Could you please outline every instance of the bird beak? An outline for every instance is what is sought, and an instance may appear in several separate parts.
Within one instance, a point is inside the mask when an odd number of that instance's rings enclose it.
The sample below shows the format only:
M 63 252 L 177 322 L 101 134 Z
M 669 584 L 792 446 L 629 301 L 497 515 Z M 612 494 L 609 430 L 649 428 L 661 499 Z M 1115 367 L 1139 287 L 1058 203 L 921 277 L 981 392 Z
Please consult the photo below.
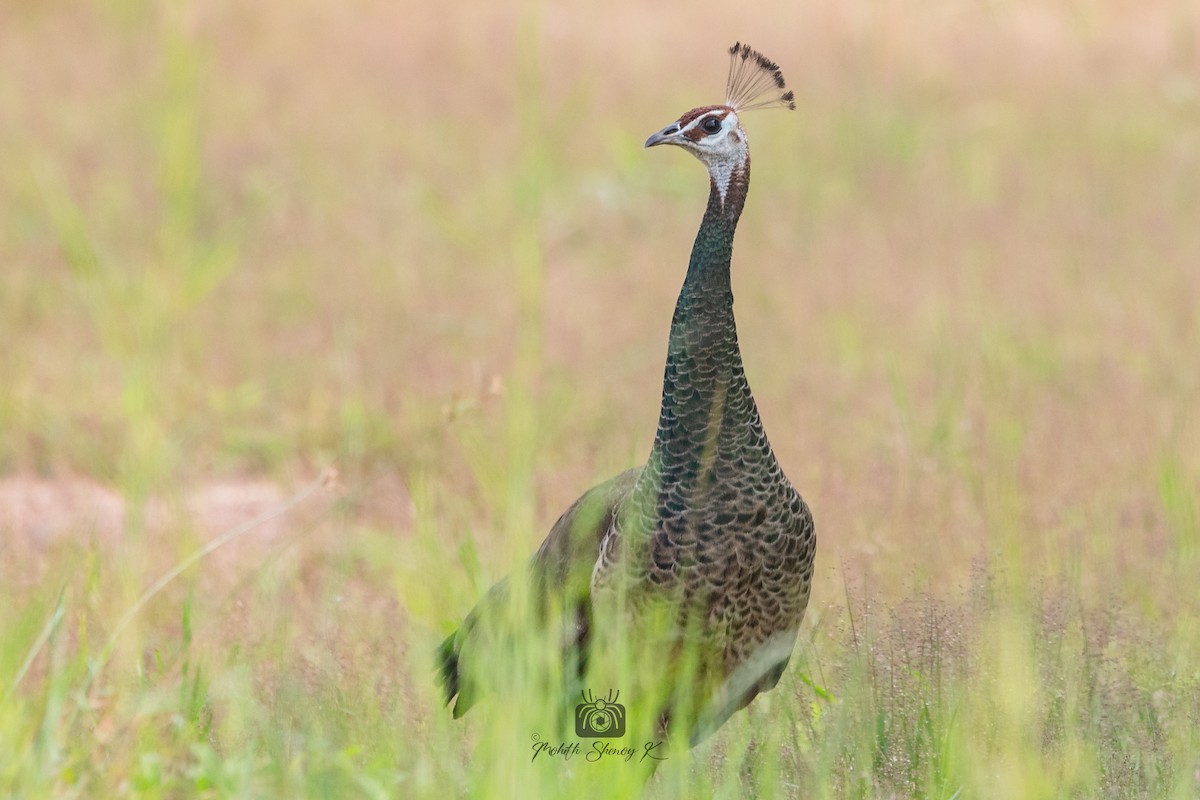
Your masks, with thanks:
M 680 130 L 678 123 L 673 123 L 660 131 L 649 137 L 644 144 L 644 148 L 649 148 L 660 144 L 669 143 L 676 143 L 678 134 Z

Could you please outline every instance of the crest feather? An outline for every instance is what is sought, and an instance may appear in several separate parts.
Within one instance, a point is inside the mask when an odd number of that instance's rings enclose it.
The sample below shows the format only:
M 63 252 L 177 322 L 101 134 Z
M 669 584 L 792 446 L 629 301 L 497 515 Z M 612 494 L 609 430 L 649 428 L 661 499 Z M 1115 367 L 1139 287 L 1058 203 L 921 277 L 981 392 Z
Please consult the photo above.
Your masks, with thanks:
M 786 91 L 785 81 L 778 65 L 748 45 L 737 42 L 729 49 L 730 63 L 727 84 L 726 104 L 739 113 L 748 110 L 775 107 L 784 107 L 794 111 L 795 107 L 793 91 Z

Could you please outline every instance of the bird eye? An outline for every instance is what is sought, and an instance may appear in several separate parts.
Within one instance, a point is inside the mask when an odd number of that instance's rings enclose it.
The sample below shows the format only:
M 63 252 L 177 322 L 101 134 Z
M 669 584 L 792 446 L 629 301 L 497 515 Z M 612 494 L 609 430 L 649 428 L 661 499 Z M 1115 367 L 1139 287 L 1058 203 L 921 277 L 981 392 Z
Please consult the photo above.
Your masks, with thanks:
M 713 117 L 707 117 L 701 124 L 702 129 L 709 134 L 717 133 L 721 128 L 721 124 L 719 120 Z

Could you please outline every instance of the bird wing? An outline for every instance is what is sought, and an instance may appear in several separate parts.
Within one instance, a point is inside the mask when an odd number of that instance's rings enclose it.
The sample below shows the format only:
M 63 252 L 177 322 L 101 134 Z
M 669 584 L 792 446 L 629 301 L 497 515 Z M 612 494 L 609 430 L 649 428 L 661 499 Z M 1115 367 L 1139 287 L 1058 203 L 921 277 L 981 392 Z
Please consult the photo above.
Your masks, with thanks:
M 572 504 L 557 521 L 533 558 L 535 571 L 546 593 L 561 593 L 575 598 L 589 594 L 592 573 L 600 553 L 601 541 L 612 528 L 616 515 L 631 491 L 643 468 L 638 467 L 624 472 L 588 491 Z
M 502 632 L 490 629 L 519 617 L 518 625 L 532 621 L 547 627 L 560 623 L 564 631 L 563 650 L 574 653 L 582 673 L 590 621 L 591 603 L 590 592 L 591 576 L 599 554 L 601 540 L 612 527 L 618 511 L 630 493 L 641 471 L 640 467 L 627 471 L 587 491 L 568 508 L 556 522 L 530 562 L 528 576 L 535 613 L 531 615 L 513 607 L 513 582 L 511 576 L 495 584 L 468 615 L 458 630 L 441 643 L 437 652 L 437 666 L 447 702 L 454 702 L 453 714 L 457 718 L 466 712 L 476 700 L 476 688 L 463 669 L 463 662 L 487 657 L 474 651 L 483 648 L 483 641 Z

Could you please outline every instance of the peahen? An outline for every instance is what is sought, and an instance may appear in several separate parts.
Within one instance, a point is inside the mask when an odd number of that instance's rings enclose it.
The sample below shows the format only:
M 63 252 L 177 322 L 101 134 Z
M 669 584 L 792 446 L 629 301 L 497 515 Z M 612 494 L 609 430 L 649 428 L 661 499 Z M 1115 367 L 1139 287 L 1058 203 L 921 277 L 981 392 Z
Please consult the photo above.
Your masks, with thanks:
M 730 274 L 733 239 L 749 188 L 750 155 L 740 114 L 751 109 L 796 106 L 777 65 L 745 44 L 732 46 L 725 104 L 694 108 L 646 140 L 645 148 L 669 144 L 688 150 L 706 166 L 711 181 L 708 201 L 672 318 L 657 433 L 647 462 L 589 490 L 558 519 L 517 583 L 507 579 L 494 586 L 438 649 L 439 676 L 456 718 L 470 708 L 495 665 L 491 653 L 538 634 L 549 637 L 562 669 L 577 676 L 602 669 L 623 654 L 636 703 L 649 704 L 659 731 L 681 731 L 694 743 L 777 683 L 789 659 L 810 594 L 816 542 L 811 512 L 780 468 L 768 441 L 743 367 L 734 318 Z

